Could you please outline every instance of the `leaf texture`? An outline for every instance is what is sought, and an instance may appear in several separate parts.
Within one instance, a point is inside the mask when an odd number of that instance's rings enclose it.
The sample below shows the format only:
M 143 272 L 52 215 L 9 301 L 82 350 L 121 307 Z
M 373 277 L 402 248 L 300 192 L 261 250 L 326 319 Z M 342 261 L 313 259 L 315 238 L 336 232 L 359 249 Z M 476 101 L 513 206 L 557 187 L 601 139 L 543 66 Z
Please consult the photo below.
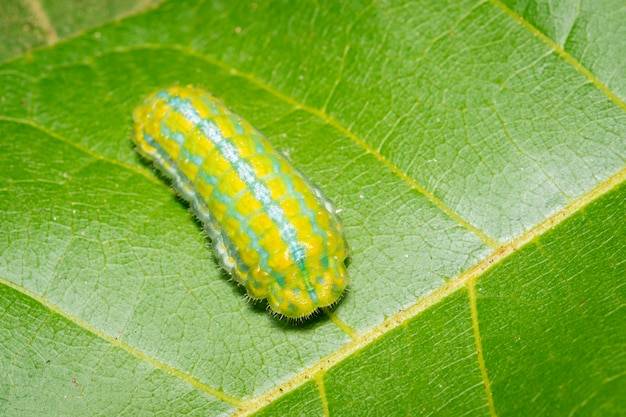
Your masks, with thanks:
M 78 23 L 72 37 L 7 61 L 18 52 L 3 52 L 0 76 L 0 336 L 0 415 L 298 415 L 307 416 L 452 415 L 621 415 L 626 413 L 626 309 L 626 185 L 626 35 L 623 24 L 626 8 L 620 1 L 480 1 L 286 2 L 169 1 L 85 31 Z M 252 304 L 219 268 L 199 225 L 166 182 L 135 154 L 130 139 L 132 110 L 154 89 L 190 83 L 212 92 L 261 130 L 338 205 L 351 249 L 349 292 L 336 308 L 298 325 L 271 317 L 263 304 Z

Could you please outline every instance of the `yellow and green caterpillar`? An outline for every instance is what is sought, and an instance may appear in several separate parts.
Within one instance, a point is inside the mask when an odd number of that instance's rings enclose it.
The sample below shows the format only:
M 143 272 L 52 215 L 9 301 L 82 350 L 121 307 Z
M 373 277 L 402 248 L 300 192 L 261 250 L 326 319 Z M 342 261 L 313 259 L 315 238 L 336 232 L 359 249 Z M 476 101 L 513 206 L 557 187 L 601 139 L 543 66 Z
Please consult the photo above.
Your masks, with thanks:
M 291 318 L 307 317 L 319 308 L 333 305 L 341 296 L 348 283 L 345 261 L 348 252 L 342 226 L 330 201 L 295 168 L 282 153 L 278 152 L 258 130 L 232 111 L 220 100 L 202 89 L 191 87 L 173 87 L 153 93 L 134 113 L 135 128 L 134 141 L 140 154 L 148 158 L 173 181 L 174 188 L 189 202 L 210 237 L 221 266 L 246 288 L 248 295 L 254 299 L 266 299 L 273 312 Z

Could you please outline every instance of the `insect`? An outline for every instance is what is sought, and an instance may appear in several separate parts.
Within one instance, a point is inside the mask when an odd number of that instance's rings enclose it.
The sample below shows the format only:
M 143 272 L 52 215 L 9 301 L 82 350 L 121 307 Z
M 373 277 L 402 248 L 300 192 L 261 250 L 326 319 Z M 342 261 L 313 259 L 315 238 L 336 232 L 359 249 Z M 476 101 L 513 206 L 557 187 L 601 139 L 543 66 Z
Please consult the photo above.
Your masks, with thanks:
M 199 88 L 176 86 L 153 93 L 134 112 L 135 131 L 133 139 L 139 152 L 171 179 L 174 187 L 190 204 L 210 238 L 220 265 L 239 283 L 245 286 L 248 296 L 253 299 L 266 299 L 273 313 L 291 318 L 305 318 L 320 308 L 332 305 L 338 301 L 349 282 L 345 262 L 348 250 L 341 223 L 331 202 L 294 167 L 286 157 L 272 146 L 265 136 L 244 119 L 225 106 L 222 100 Z

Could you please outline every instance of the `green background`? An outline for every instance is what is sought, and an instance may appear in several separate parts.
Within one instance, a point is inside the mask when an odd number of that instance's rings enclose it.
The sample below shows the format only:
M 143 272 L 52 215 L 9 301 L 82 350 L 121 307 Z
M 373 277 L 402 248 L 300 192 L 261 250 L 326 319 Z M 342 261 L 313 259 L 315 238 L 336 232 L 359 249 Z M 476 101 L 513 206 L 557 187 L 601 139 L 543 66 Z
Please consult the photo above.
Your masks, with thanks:
M 301 415 L 305 416 L 522 415 L 626 415 L 626 25 L 626 4 L 616 0 L 529 1 L 237 2 L 54 2 L 25 0 L 0 5 L 0 376 L 0 415 Z M 253 304 L 220 270 L 197 223 L 166 182 L 135 154 L 130 139 L 132 111 L 149 92 L 175 84 L 200 86 L 212 92 L 259 128 L 338 205 L 351 248 L 349 292 L 333 311 L 297 325 L 270 317 L 262 303 Z

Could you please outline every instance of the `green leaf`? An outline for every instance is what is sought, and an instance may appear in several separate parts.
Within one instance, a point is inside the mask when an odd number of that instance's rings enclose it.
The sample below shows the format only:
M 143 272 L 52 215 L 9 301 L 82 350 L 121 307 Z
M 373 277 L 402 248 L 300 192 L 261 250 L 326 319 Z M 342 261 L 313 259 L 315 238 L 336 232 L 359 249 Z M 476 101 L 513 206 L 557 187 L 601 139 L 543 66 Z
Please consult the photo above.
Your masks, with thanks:
M 160 0 L 83 0 L 61 1 L 12 0 L 0 2 L 0 61 L 17 56 L 35 47 L 39 47 L 56 43 L 86 29 L 139 10 L 153 4 L 157 4 Z
M 0 415 L 355 415 L 621 415 L 626 413 L 626 168 L 626 35 L 623 24 L 626 8 L 619 0 L 597 2 L 484 1 L 418 2 L 301 2 L 267 3 L 169 1 L 0 65 L 0 374 Z M 298 325 L 271 317 L 262 303 L 255 304 L 220 270 L 199 225 L 163 179 L 135 154 L 130 139 L 132 110 L 153 90 L 175 84 L 194 84 L 211 91 L 268 135 L 339 207 L 351 248 L 349 292 L 333 311 Z M 48 10 L 48 20 L 59 25 L 62 18 Z

